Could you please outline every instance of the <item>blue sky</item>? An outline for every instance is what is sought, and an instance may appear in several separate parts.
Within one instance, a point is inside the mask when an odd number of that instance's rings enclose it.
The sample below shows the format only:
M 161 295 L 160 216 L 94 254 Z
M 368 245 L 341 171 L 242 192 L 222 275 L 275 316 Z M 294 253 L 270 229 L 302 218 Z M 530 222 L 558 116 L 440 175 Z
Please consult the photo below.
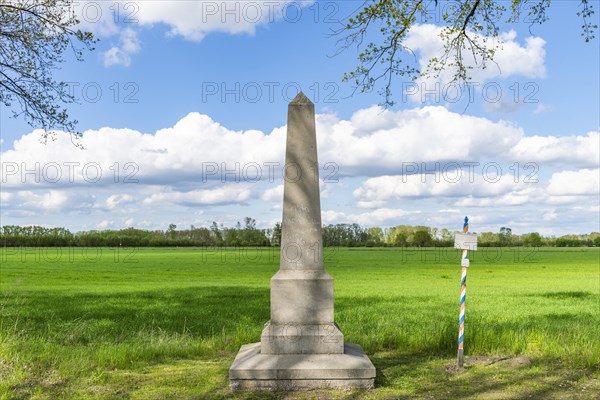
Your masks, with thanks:
M 86 150 L 75 149 L 66 134 L 46 146 L 38 143 L 39 133 L 3 109 L 0 128 L 2 159 L 2 224 L 64 226 L 72 230 L 134 227 L 164 229 L 170 224 L 206 226 L 213 220 L 231 225 L 247 216 L 256 218 L 259 226 L 268 227 L 281 218 L 281 174 L 269 180 L 267 163 L 283 163 L 287 103 L 300 87 L 316 103 L 323 214 L 324 223 L 357 222 L 364 226 L 427 225 L 458 229 L 465 214 L 470 216 L 474 231 L 494 231 L 509 225 L 517 233 L 536 231 L 549 235 L 599 231 L 599 184 L 600 68 L 598 39 L 586 44 L 581 37 L 576 4 L 563 1 L 553 2 L 546 24 L 531 26 L 525 21 L 501 25 L 503 45 L 497 56 L 498 65 L 475 71 L 471 104 L 465 91 L 459 99 L 443 75 L 440 80 L 421 80 L 412 85 L 398 77 L 393 87 L 397 104 L 386 111 L 376 106 L 382 99 L 375 93 L 351 95 L 353 89 L 340 78 L 357 64 L 355 48 L 336 55 L 336 38 L 329 33 L 361 2 L 226 2 L 104 2 L 81 2 L 77 8 L 85 27 L 102 39 L 84 62 L 67 61 L 56 77 L 70 83 L 80 103 L 69 108 L 78 121 Z M 413 28 L 409 41 L 421 63 L 439 49 L 434 4 L 429 4 L 433 17 Z M 61 179 L 52 179 L 55 163 L 61 167 Z M 258 164 L 262 179 L 248 179 Z M 410 174 L 414 165 L 426 172 Z M 73 179 L 68 179 L 68 166 L 73 165 Z M 221 178 L 222 168 L 235 172 Z M 454 180 L 451 170 L 463 173 Z M 219 173 L 208 174 L 216 164 Z M 403 97 L 403 88 L 413 93 Z M 99 171 L 103 178 L 89 175 Z

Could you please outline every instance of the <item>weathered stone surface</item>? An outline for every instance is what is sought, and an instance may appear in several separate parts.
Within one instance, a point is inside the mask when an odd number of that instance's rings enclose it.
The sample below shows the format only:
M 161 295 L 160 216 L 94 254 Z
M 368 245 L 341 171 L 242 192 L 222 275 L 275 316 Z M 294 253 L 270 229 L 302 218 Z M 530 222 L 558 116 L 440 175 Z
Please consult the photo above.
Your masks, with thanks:
M 325 271 L 305 270 L 280 270 L 271 278 L 271 321 L 276 324 L 331 324 L 334 320 L 334 303 L 333 280 Z
M 260 354 L 260 342 L 242 346 L 229 372 L 231 390 L 263 389 L 276 390 L 299 390 L 323 388 L 340 388 L 345 389 L 360 388 L 367 389 L 373 387 L 376 370 L 373 365 L 359 345 L 353 344 L 346 344 L 344 354 L 288 354 L 284 355 Z
M 261 336 L 261 348 L 260 352 L 263 354 L 344 354 L 344 338 L 342 333 L 337 324 L 318 324 L 314 325 L 300 324 L 275 324 L 270 322 L 266 324 Z
M 258 390 L 281 391 L 297 391 L 306 390 L 329 389 L 347 390 L 354 389 L 370 389 L 374 388 L 374 379 L 335 379 L 331 380 L 325 379 L 282 379 L 260 380 L 231 380 L 230 382 L 230 387 L 232 391 L 238 391 L 245 390 L 249 391 Z
M 289 105 L 285 164 L 284 197 L 282 225 L 280 269 L 299 269 L 324 270 L 318 166 L 316 136 L 314 104 L 301 92 Z

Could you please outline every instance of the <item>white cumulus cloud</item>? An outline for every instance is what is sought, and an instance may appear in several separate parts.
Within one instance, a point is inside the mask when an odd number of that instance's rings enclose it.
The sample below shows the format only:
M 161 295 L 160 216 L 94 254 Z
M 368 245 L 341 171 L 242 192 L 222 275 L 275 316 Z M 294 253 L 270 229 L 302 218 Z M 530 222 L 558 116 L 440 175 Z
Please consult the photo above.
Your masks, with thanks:
M 596 168 L 597 169 L 583 169 L 575 171 L 564 171 L 555 173 L 551 176 L 547 190 L 549 194 L 557 196 L 569 196 L 592 195 L 600 197 L 600 169 Z
M 132 203 L 134 200 L 133 196 L 132 196 L 128 194 L 120 194 L 116 195 L 112 195 L 108 197 L 105 201 L 106 207 L 110 209 L 113 209 L 119 205 L 122 204 Z
M 188 40 L 199 41 L 212 32 L 222 32 L 232 34 L 254 34 L 257 26 L 276 21 L 296 18 L 295 12 L 308 5 L 314 1 L 299 1 L 286 0 L 268 1 L 264 0 L 254 1 L 211 1 L 207 0 L 191 1 L 159 1 L 136 1 L 138 9 L 135 16 L 141 25 L 166 24 L 170 29 L 169 34 L 175 36 L 181 36 Z
M 263 201 L 276 201 L 281 202 L 283 201 L 283 197 L 284 185 L 282 184 L 272 188 L 270 188 L 264 191 L 263 195 L 261 197 Z
M 137 32 L 129 28 L 127 28 L 120 32 L 119 46 L 114 46 L 102 53 L 104 64 L 105 66 L 120 65 L 127 67 L 131 65 L 131 56 L 139 52 L 141 48 L 140 40 L 138 39 Z
M 355 112 L 348 120 L 329 114 L 317 115 L 317 132 L 324 222 L 354 222 L 370 226 L 410 220 L 415 211 L 394 208 L 394 203 L 416 199 L 440 208 L 503 207 L 514 208 L 545 204 L 558 214 L 563 206 L 592 207 L 598 198 L 599 133 L 563 136 L 527 136 L 524 129 L 512 123 L 454 113 L 443 107 L 426 107 L 397 111 L 385 110 L 374 106 Z M 105 127 L 84 132 L 81 141 L 86 150 L 74 147 L 68 134 L 59 132 L 57 140 L 44 145 L 38 141 L 42 131 L 34 131 L 11 143 L 4 143 L 1 152 L 2 218 L 75 212 L 97 216 L 107 212 L 119 214 L 119 227 L 127 220 L 164 224 L 162 213 L 171 205 L 177 205 L 180 212 L 187 207 L 250 205 L 274 210 L 283 197 L 281 170 L 284 162 L 286 127 L 278 127 L 269 132 L 228 129 L 206 115 L 191 112 L 172 126 L 151 133 Z M 537 163 L 539 174 L 530 182 L 525 182 L 525 162 Z M 483 173 L 484 168 L 495 165 L 505 168 L 497 178 L 494 167 Z M 509 168 L 516 162 L 520 163 L 518 180 Z M 241 217 L 229 210 L 222 218 L 233 219 Z M 466 168 L 467 162 L 478 162 L 473 173 Z M 436 173 L 422 173 L 433 168 Z
M 517 144 L 509 150 L 507 157 L 517 161 L 526 162 L 549 163 L 561 165 L 571 165 L 592 167 L 600 165 L 600 131 L 586 133 L 588 135 L 554 136 L 531 136 L 522 138 Z
M 380 208 L 369 212 L 348 214 L 331 210 L 322 211 L 322 222 L 325 224 L 348 223 L 356 223 L 362 226 L 376 226 L 383 223 L 392 225 L 400 223 L 405 216 L 421 213 L 418 211 L 409 211 L 401 209 Z
M 219 188 L 202 190 L 195 190 L 186 192 L 172 191 L 166 191 L 154 194 L 144 199 L 142 204 L 151 205 L 158 203 L 168 203 L 188 205 L 212 205 L 238 203 L 244 202 L 251 198 L 252 193 L 250 189 L 242 185 L 230 184 Z
M 474 68 L 470 73 L 474 82 L 479 82 L 499 76 L 506 77 L 519 75 L 530 78 L 542 78 L 546 77 L 545 56 L 545 42 L 542 38 L 531 36 L 526 38 L 523 45 L 517 41 L 517 33 L 513 30 L 499 34 L 497 41 L 493 43 L 489 41 L 487 46 L 494 46 L 501 43 L 494 56 L 495 63 L 488 63 L 487 68 L 481 68 L 473 62 L 473 57 L 464 57 L 465 64 Z M 431 24 L 416 24 L 410 31 L 405 42 L 406 47 L 419 52 L 419 62 L 422 70 L 426 70 L 429 60 L 435 57 L 439 58 L 443 51 L 443 42 L 440 36 L 444 27 Z M 452 81 L 452 70 L 446 70 L 440 75 L 440 79 L 444 84 Z M 482 38 L 470 31 L 470 36 Z
M 467 171 L 457 170 L 447 174 L 443 173 L 394 176 L 384 176 L 368 179 L 359 188 L 354 191 L 354 197 L 359 201 L 377 202 L 395 200 L 413 197 L 417 198 L 424 197 L 461 197 L 472 196 L 477 197 L 502 196 L 517 190 L 525 190 L 527 185 L 522 182 L 515 182 L 513 177 L 509 175 L 499 176 L 490 174 L 486 175 L 475 174 L 469 175 Z

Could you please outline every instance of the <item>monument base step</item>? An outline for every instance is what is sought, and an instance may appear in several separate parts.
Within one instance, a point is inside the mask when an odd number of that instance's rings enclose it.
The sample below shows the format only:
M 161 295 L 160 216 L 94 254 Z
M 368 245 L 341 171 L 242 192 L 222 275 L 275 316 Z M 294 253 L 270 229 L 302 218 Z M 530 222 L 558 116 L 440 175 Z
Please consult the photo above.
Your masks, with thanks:
M 241 347 L 229 371 L 230 383 L 231 390 L 287 390 L 336 389 L 368 389 L 373 388 L 376 371 L 374 366 L 358 344 L 345 343 L 343 354 L 260 354 L 261 343 L 252 343 Z

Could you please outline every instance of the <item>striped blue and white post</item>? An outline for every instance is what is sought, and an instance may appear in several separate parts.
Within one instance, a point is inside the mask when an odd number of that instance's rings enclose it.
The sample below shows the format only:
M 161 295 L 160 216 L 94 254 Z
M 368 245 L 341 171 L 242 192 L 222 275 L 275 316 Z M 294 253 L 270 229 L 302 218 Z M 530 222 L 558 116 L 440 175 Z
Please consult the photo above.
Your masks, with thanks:
M 468 217 L 465 216 L 463 228 L 463 234 L 455 234 L 455 243 L 454 247 L 462 249 L 461 264 L 462 269 L 461 278 L 460 309 L 459 320 L 458 349 L 458 366 L 463 368 L 464 362 L 464 331 L 465 319 L 466 287 L 467 269 L 470 263 L 468 256 L 468 250 L 477 250 L 477 236 L 472 234 L 468 234 Z

